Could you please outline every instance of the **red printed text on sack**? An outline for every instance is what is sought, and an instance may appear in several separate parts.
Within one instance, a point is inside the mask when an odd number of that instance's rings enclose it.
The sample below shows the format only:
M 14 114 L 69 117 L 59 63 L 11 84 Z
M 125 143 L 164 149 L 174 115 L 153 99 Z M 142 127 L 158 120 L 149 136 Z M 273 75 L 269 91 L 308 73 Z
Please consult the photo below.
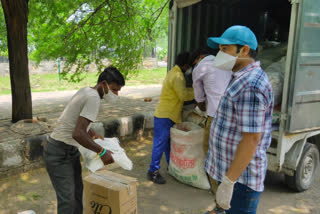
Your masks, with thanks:
M 185 148 L 185 145 L 172 144 L 173 150 L 175 153 L 183 153 Z
M 170 161 L 171 161 L 178 167 L 182 169 L 193 168 L 195 167 L 195 161 L 197 160 L 193 159 L 189 159 L 181 158 L 173 154 L 173 152 L 171 152 L 170 157 Z

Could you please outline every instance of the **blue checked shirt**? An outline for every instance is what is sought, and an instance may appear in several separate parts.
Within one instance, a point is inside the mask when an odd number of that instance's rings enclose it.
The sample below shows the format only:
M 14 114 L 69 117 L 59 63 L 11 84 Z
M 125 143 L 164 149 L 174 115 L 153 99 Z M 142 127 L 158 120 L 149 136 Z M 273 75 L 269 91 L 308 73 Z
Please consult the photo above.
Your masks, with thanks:
M 273 95 L 272 88 L 267 76 L 260 66 L 260 62 L 255 62 L 235 73 L 234 73 L 229 85 L 220 101 L 218 109 L 213 118 L 210 131 L 209 150 L 205 164 L 205 168 L 208 174 L 216 180 L 221 181 L 229 168 L 234 157 L 238 146 L 242 138 L 242 133 L 261 133 L 261 140 L 257 147 L 256 152 L 253 158 L 246 169 L 238 179 L 237 182 L 241 183 L 256 191 L 262 192 L 264 188 L 264 183 L 267 167 L 267 161 L 266 152 L 271 142 L 272 110 L 273 112 Z

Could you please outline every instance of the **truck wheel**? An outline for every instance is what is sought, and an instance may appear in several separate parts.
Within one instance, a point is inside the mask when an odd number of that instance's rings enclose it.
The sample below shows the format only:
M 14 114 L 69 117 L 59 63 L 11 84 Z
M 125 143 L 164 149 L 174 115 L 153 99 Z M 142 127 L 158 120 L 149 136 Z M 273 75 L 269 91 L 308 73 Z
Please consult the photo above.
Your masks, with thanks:
M 317 171 L 319 167 L 319 152 L 318 148 L 314 145 L 310 143 L 306 143 L 303 150 L 302 155 L 296 170 L 293 176 L 289 176 L 287 175 L 285 176 L 285 180 L 288 186 L 296 191 L 301 192 L 306 190 L 310 188 L 312 184 L 317 173 Z

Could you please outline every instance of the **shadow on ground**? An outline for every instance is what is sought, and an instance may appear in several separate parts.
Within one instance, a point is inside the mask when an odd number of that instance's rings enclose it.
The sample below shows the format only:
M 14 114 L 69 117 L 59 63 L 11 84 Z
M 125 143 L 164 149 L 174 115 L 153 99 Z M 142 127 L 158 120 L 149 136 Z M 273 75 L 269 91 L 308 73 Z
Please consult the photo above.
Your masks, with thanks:
M 213 195 L 209 191 L 197 189 L 180 183 L 166 173 L 167 164 L 163 158 L 161 172 L 167 180 L 167 184 L 163 185 L 157 185 L 147 180 L 146 174 L 151 158 L 152 142 L 152 138 L 148 137 L 139 141 L 134 140 L 126 141 L 122 143 L 129 157 L 134 163 L 134 169 L 131 171 L 125 171 L 120 168 L 108 167 L 112 171 L 134 177 L 138 179 L 138 210 L 139 214 L 201 214 L 213 205 Z M 10 214 L 25 210 L 33 210 L 38 214 L 49 214 L 56 213 L 56 202 L 55 193 L 45 170 L 42 168 L 25 173 L 0 180 L 0 214 Z M 275 173 L 268 173 L 265 184 L 266 188 L 262 195 L 257 214 L 292 214 L 296 213 L 311 214 L 319 214 L 320 206 L 320 180 L 318 179 L 312 188 L 306 192 L 298 193 L 293 192 L 285 185 L 283 176 Z M 84 169 L 83 177 L 90 173 Z

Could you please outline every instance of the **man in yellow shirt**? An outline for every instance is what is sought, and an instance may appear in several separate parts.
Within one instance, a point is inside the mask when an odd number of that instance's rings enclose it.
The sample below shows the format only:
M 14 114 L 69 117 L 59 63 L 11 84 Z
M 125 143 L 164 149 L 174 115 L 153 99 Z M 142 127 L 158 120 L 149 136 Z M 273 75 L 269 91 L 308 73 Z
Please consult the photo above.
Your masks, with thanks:
M 176 64 L 167 74 L 163 84 L 159 103 L 156 109 L 154 117 L 154 133 L 152 154 L 152 158 L 149 170 L 147 174 L 148 179 L 158 184 L 162 184 L 166 183 L 165 179 L 161 175 L 159 172 L 160 166 L 160 162 L 163 152 L 165 153 L 167 162 L 169 165 L 170 155 L 170 128 L 176 123 L 181 123 L 181 118 L 182 108 L 185 101 L 189 101 L 194 99 L 194 95 L 193 88 L 186 88 L 186 82 L 184 77 L 184 73 L 190 68 L 189 63 L 189 53 L 180 53 L 176 58 Z

